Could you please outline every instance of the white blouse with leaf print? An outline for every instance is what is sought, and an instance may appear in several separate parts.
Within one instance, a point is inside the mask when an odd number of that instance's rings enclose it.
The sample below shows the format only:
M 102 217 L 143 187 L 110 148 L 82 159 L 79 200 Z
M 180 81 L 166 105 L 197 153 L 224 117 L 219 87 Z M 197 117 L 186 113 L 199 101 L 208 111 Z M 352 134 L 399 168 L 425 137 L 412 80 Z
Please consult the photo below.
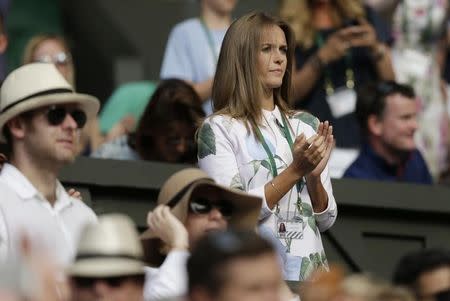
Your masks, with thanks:
M 263 202 L 260 217 L 260 223 L 271 229 L 275 237 L 277 231 L 275 213 L 275 209 L 271 210 L 267 205 L 264 191 L 264 187 L 272 178 L 269 158 L 262 145 L 252 133 L 247 130 L 243 122 L 224 115 L 217 115 L 207 118 L 199 130 L 198 135 L 198 155 L 200 168 L 210 175 L 217 183 L 262 197 Z M 320 233 L 331 227 L 335 221 L 337 214 L 337 206 L 333 194 L 327 165 L 321 175 L 321 180 L 328 195 L 328 207 L 323 212 L 317 213 L 313 211 L 306 185 L 300 193 L 303 221 L 303 239 L 293 239 L 288 245 L 284 238 L 280 240 L 290 254 L 302 259 L 299 279 L 305 279 L 315 268 L 328 268 L 327 260 L 323 248 Z M 273 154 L 279 175 L 293 160 L 291 150 L 282 130 L 283 123 L 280 110 L 276 106 L 273 111 L 263 110 L 263 126 L 260 126 L 260 130 L 268 146 Z M 302 133 L 308 138 L 315 134 L 319 123 L 317 118 L 306 112 L 298 112 L 293 116 L 287 118 L 293 132 L 293 140 Z M 298 198 L 296 185 L 279 202 L 279 215 L 284 216 L 289 211 L 294 211 Z

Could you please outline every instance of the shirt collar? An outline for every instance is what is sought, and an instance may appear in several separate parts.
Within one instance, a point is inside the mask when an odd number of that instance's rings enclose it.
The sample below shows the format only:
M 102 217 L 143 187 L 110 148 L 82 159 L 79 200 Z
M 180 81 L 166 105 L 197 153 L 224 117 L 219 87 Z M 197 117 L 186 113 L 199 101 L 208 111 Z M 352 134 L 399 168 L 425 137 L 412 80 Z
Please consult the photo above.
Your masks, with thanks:
M 279 110 L 278 106 L 275 105 L 275 107 L 273 111 L 263 109 L 262 112 L 263 112 L 263 116 L 269 121 L 271 121 L 277 123 L 281 125 L 283 124 L 283 121 L 280 110 Z
M 1 170 L 0 179 L 12 189 L 21 199 L 26 200 L 38 198 L 44 201 L 45 200 L 43 196 L 27 178 L 14 166 L 6 162 Z M 54 205 L 54 210 L 59 211 L 72 204 L 73 200 L 68 194 L 65 190 L 61 183 L 57 179 L 56 188 L 56 201 Z

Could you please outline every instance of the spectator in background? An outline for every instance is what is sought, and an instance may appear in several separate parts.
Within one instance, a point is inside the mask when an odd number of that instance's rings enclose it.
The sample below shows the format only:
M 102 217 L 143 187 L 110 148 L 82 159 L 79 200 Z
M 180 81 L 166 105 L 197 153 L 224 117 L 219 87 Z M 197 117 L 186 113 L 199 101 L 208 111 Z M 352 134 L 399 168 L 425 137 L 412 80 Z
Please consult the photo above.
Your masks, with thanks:
M 235 228 L 253 231 L 256 227 L 261 200 L 257 197 L 223 187 L 218 185 L 201 170 L 192 168 L 188 168 L 173 174 L 163 185 L 158 196 L 158 206 L 148 214 L 147 221 L 149 228 L 142 236 L 146 252 L 147 261 L 152 266 L 147 269 L 145 296 L 146 301 L 160 300 L 166 298 L 183 296 L 187 290 L 186 262 L 191 248 L 195 246 L 198 240 L 209 232 L 222 231 L 228 228 Z
M 85 226 L 78 243 L 76 259 L 68 270 L 71 279 L 72 295 L 72 301 L 95 301 L 99 300 L 112 301 L 139 301 L 143 300 L 144 271 L 143 252 L 135 224 L 128 216 L 120 214 L 108 214 L 99 217 L 99 223 Z
M 227 231 L 220 233 L 212 233 L 201 239 L 193 249 L 192 254 L 187 263 L 187 268 L 189 281 L 188 292 L 188 301 L 211 301 L 215 300 L 226 301 L 282 301 L 281 290 L 283 279 L 275 251 L 270 243 L 261 238 L 253 232 L 241 232 Z
M 103 144 L 97 151 L 92 154 L 92 157 L 128 160 L 142 160 L 161 161 L 175 163 L 196 163 L 196 146 L 194 137 L 199 123 L 204 116 L 200 98 L 190 85 L 181 80 L 175 79 L 168 79 L 161 82 L 149 102 L 139 122 L 135 133 L 121 136 L 112 141 Z
M 388 81 L 386 82 L 371 83 L 362 87 L 358 92 L 356 115 L 363 130 L 363 135 L 365 142 L 358 157 L 346 171 L 343 177 L 378 180 L 411 182 L 427 184 L 432 184 L 432 179 L 425 162 L 414 141 L 414 135 L 417 129 L 417 101 L 413 90 L 410 86 Z
M 10 162 L 3 165 L 0 175 L 0 246 L 0 259 L 19 254 L 19 239 L 25 232 L 33 248 L 45 252 L 60 266 L 69 263 L 75 252 L 75 245 L 83 226 L 96 221 L 95 213 L 82 202 L 69 196 L 56 178 L 62 167 L 74 161 L 77 153 L 76 143 L 80 131 L 88 120 L 95 118 L 99 108 L 99 100 L 89 95 L 75 93 L 71 85 L 63 78 L 54 65 L 42 63 L 32 63 L 14 70 L 5 80 L 1 89 L 0 112 L 0 141 L 7 143 L 11 150 Z
M 407 253 L 398 261 L 393 274 L 393 283 L 399 285 L 406 286 L 414 292 L 419 301 L 440 300 L 444 301 L 449 300 L 450 292 L 450 251 L 443 249 L 428 249 Z
M 200 0 L 200 6 L 201 8 L 200 17 L 186 20 L 176 25 L 170 34 L 167 44 L 162 65 L 160 76 L 163 79 L 173 77 L 182 79 L 190 82 L 204 103 L 203 106 L 205 113 L 208 115 L 212 113 L 211 97 L 213 80 L 221 46 L 225 33 L 231 23 L 232 17 L 232 12 L 238 0 Z
M 297 46 L 295 52 L 296 70 L 293 74 L 292 80 L 296 100 L 294 106 L 309 111 L 321 120 L 328 120 L 333 125 L 337 146 L 344 148 L 356 147 L 360 145 L 358 125 L 354 113 L 356 101 L 356 95 L 354 88 L 377 79 L 390 80 L 395 79 L 391 64 L 390 53 L 388 46 L 389 36 L 387 29 L 373 10 L 364 6 L 360 0 L 281 0 L 280 16 L 291 26 L 295 33 Z
M 55 65 L 59 71 L 74 89 L 76 89 L 75 78 L 75 69 L 70 49 L 68 43 L 62 36 L 51 34 L 41 34 L 33 37 L 29 40 L 25 47 L 22 64 L 28 64 L 34 62 L 51 63 Z M 97 117 L 87 123 L 83 129 L 81 135 L 78 148 L 79 148 L 78 153 L 86 155 L 97 148 L 103 141 L 102 137 L 100 136 L 97 119 Z
M 449 168 L 450 125 L 447 107 L 447 92 L 444 87 L 442 79 L 442 72 L 445 62 L 445 35 L 448 0 L 429 0 L 425 1 L 405 0 L 399 3 L 395 11 L 393 21 L 393 33 L 395 40 L 393 47 L 393 60 L 397 81 L 413 86 L 418 99 L 418 122 L 419 126 L 415 137 L 418 149 L 420 149 L 434 179 L 438 181 L 442 173 Z

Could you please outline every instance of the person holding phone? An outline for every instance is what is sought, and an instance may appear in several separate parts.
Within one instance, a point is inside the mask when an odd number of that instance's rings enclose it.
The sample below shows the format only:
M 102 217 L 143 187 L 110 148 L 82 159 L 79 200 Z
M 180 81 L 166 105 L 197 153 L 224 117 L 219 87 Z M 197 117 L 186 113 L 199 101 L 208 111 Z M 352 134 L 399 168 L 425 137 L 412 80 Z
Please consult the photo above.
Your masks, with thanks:
M 334 133 L 338 147 L 358 147 L 360 143 L 359 136 L 360 130 L 354 114 L 356 99 L 355 87 L 375 79 L 394 80 L 394 73 L 392 67 L 388 44 L 390 39 L 387 29 L 373 10 L 364 6 L 361 0 L 282 0 L 280 8 L 280 15 L 294 30 L 296 37 L 296 48 L 295 52 L 296 70 L 293 74 L 292 81 L 295 94 L 294 107 L 308 110 L 322 120 L 328 120 L 334 125 Z
M 327 269 L 327 261 L 319 232 L 330 228 L 336 219 L 337 209 L 328 172 L 327 163 L 334 143 L 332 126 L 327 121 L 323 123 L 310 114 L 289 110 L 287 104 L 290 99 L 291 72 L 295 45 L 293 32 L 287 23 L 266 14 L 257 12 L 245 15 L 232 23 L 224 38 L 213 87 L 214 114 L 204 121 L 197 134 L 199 166 L 220 184 L 256 195 L 263 199 L 259 221 L 261 225 L 260 232 L 267 233 L 283 247 L 279 252 L 283 260 L 285 278 L 289 280 L 306 280 L 314 269 Z

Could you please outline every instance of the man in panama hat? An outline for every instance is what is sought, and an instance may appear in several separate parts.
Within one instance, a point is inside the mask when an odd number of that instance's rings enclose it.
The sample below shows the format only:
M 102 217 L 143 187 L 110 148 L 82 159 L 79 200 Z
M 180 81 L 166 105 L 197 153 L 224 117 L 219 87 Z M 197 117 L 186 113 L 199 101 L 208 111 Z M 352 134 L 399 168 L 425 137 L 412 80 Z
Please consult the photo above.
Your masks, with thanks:
M 113 300 L 118 301 L 136 301 L 143 300 L 144 267 L 142 246 L 134 223 L 128 216 L 121 214 L 106 214 L 99 217 L 99 224 L 89 224 L 84 228 L 79 241 L 75 260 L 68 270 L 71 279 L 72 295 L 72 300 L 81 301 Z
M 0 99 L 0 142 L 6 142 L 10 150 L 10 161 L 3 166 L 0 175 L 0 260 L 17 255 L 21 236 L 27 235 L 34 251 L 46 252 L 57 264 L 66 265 L 75 253 L 75 248 L 81 229 L 86 223 L 95 222 L 96 217 L 93 211 L 80 201 L 69 196 L 57 178 L 60 169 L 75 159 L 76 152 L 80 131 L 88 120 L 95 117 L 99 108 L 99 101 L 93 96 L 75 93 L 73 89 L 60 74 L 54 65 L 43 63 L 32 63 L 14 70 L 5 80 L 1 88 Z
M 152 267 L 147 268 L 146 279 L 144 294 L 146 300 L 155 300 L 182 296 L 187 292 L 186 264 L 190 248 L 195 245 L 197 241 L 208 233 L 216 231 L 222 231 L 228 228 L 234 228 L 255 231 L 261 206 L 261 198 L 218 185 L 206 173 L 196 168 L 188 168 L 180 171 L 171 176 L 163 185 L 158 196 L 158 206 L 148 214 L 147 220 L 149 228 L 141 235 L 145 248 L 147 261 Z

